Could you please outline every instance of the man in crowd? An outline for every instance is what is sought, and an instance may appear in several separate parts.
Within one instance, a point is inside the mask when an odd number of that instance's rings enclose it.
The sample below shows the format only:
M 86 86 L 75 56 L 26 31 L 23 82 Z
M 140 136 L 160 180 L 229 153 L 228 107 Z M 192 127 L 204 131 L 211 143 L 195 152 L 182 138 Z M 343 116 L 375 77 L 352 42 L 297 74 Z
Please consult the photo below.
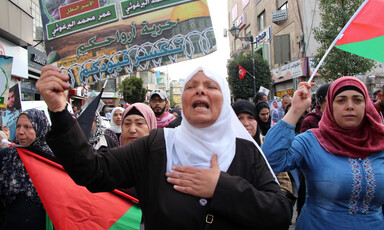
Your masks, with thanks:
M 254 97 L 254 105 L 256 106 L 257 103 L 262 102 L 267 102 L 268 104 L 268 99 L 265 93 L 261 92 L 258 92 Z
M 280 107 L 276 109 L 272 112 L 272 118 L 273 124 L 275 124 L 277 123 L 284 117 L 285 113 L 286 112 L 284 112 L 289 103 L 291 103 L 292 97 L 288 94 L 284 94 L 286 95 L 283 95 L 281 103 L 281 107 Z
M 150 106 L 154 112 L 157 120 L 157 128 L 161 128 L 167 126 L 171 121 L 175 119 L 175 117 L 170 113 L 166 110 L 168 103 L 169 103 L 167 99 L 165 91 L 164 91 L 160 89 L 155 89 L 149 96 L 149 102 Z

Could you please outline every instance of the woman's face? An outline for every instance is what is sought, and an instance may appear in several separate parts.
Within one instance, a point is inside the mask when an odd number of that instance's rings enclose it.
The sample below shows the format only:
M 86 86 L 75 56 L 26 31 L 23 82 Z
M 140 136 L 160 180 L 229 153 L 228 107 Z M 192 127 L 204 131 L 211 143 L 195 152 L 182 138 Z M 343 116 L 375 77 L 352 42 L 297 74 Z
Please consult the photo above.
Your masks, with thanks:
M 127 144 L 141 137 L 149 135 L 149 129 L 147 124 L 145 120 L 142 116 L 133 114 L 124 118 L 122 129 L 122 140 L 123 138 L 125 144 Z
M 122 122 L 122 116 L 123 112 L 121 110 L 117 109 L 114 113 L 113 116 L 113 120 L 116 125 L 120 126 Z
M 238 118 L 243 125 L 252 137 L 254 137 L 257 131 L 257 120 L 251 115 L 247 113 L 240 113 L 238 116 Z
M 223 96 L 219 84 L 213 80 L 209 78 L 201 71 L 199 71 L 186 83 L 182 97 L 182 102 L 185 118 L 192 126 L 200 128 L 207 127 L 213 124 L 218 118 L 221 112 L 223 101 Z
M 270 112 L 268 108 L 264 108 L 260 110 L 259 115 L 260 120 L 264 122 L 268 122 L 269 116 L 270 116 Z
M 360 93 L 354 90 L 346 90 L 337 95 L 333 101 L 332 105 L 333 109 L 333 115 L 336 122 L 341 128 L 346 129 L 353 129 L 359 126 L 363 119 L 365 114 L 365 100 L 364 96 Z
M 34 141 L 36 138 L 36 134 L 33 126 L 31 122 L 28 117 L 24 114 L 21 114 L 17 122 L 16 131 L 16 139 L 19 141 L 20 145 L 26 146 L 26 147 L 31 145 Z

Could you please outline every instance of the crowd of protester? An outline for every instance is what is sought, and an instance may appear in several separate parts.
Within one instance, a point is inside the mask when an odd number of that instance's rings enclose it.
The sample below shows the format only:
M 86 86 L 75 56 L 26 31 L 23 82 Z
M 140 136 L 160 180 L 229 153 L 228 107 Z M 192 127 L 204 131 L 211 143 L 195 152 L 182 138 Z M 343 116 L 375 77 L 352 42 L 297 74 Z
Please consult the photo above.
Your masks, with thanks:
M 384 229 L 383 205 L 384 201 L 384 146 L 384 127 L 383 123 L 384 87 L 377 93 L 376 100 L 372 101 L 364 84 L 355 77 L 342 77 L 330 84 L 322 84 L 312 96 L 310 89 L 315 84 L 301 83 L 294 95 L 282 95 L 280 107 L 275 99 L 268 104 L 268 97 L 263 93 L 256 94 L 252 101 L 241 100 L 231 103 L 229 87 L 225 78 L 209 69 L 199 67 L 189 75 L 182 90 L 181 103 L 172 108 L 164 90 L 156 89 L 150 94 L 148 103 L 134 103 L 124 108 L 115 106 L 110 113 L 110 125 L 103 128 L 99 112 L 95 112 L 90 138 L 86 139 L 76 119 L 82 114 L 76 107 L 68 111 L 64 90 L 68 90 L 67 77 L 54 66 L 45 66 L 36 87 L 48 105 L 52 127 L 43 112 L 33 109 L 23 111 L 18 116 L 14 143 L 37 153 L 56 157 L 76 183 L 86 187 L 93 192 L 105 192 L 119 189 L 139 199 L 143 215 L 143 229 L 288 229 L 291 223 L 297 221 L 295 229 Z M 8 146 L 6 141 L 2 141 L 0 153 L 0 229 L 44 229 L 46 218 L 44 207 L 15 148 Z M 0 136 L 1 140 L 10 140 L 10 130 L 3 126 Z M 293 213 L 297 207 L 297 220 L 292 220 Z

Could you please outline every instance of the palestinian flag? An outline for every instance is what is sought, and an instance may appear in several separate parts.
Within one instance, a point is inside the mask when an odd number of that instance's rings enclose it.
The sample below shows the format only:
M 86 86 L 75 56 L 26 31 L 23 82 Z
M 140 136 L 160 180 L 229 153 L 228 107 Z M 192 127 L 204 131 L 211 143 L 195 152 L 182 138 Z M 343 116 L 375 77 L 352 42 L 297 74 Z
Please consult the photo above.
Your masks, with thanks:
M 341 35 L 339 40 L 335 44 L 336 47 L 340 49 L 357 55 L 384 63 L 384 51 L 383 47 L 384 41 L 384 19 L 383 15 L 384 9 L 384 0 L 366 0 L 351 19 L 345 30 Z
M 140 228 L 141 216 L 141 209 L 134 203 L 139 201 L 117 190 L 113 192 L 91 193 L 85 187 L 77 185 L 69 176 L 60 164 L 22 148 L 17 148 L 18 152 L 46 210 L 53 224 L 55 230 L 66 229 L 98 229 L 103 230 L 107 229 L 116 230 L 124 229 L 132 230 Z

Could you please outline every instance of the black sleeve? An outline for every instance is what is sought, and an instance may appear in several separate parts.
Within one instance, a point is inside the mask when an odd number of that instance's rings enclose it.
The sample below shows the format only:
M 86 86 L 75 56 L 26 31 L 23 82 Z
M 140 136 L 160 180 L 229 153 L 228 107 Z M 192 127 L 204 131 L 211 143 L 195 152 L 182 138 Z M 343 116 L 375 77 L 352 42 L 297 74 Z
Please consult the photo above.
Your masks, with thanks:
M 291 211 L 289 199 L 282 193 L 279 186 L 276 182 L 263 157 L 254 146 L 254 161 L 250 168 L 245 169 L 247 175 L 242 176 L 232 175 L 231 171 L 225 172 L 221 172 L 217 186 L 213 197 L 211 201 L 210 208 L 214 211 L 240 224 L 259 229 L 287 229 L 290 223 Z M 238 165 L 242 167 L 244 163 Z
M 131 187 L 135 185 L 137 179 L 145 167 L 148 151 L 149 136 L 141 138 L 123 147 L 105 149 L 98 154 L 87 141 L 79 125 L 70 115 L 67 111 L 56 113 L 51 113 L 51 118 L 53 125 L 51 130 L 48 134 L 46 140 L 55 155 L 68 173 L 77 184 L 85 186 L 92 192 L 109 191 L 118 188 L 122 188 Z

